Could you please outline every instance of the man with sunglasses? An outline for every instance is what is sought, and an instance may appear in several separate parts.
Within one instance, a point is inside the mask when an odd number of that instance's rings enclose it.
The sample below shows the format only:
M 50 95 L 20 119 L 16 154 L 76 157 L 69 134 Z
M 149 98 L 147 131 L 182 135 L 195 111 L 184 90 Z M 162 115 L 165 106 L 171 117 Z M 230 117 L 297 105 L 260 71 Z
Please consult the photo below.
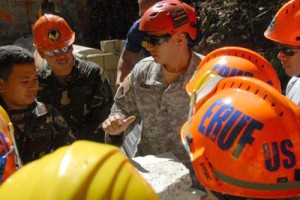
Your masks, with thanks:
M 286 74 L 291 77 L 286 89 L 286 96 L 300 106 L 300 50 L 300 30 L 299 26 L 300 18 L 300 0 L 292 0 L 287 3 L 279 10 L 274 18 L 271 22 L 268 28 L 264 33 L 265 37 L 277 43 L 279 50 L 278 58 L 281 62 Z
M 76 138 L 79 139 L 91 140 L 99 142 L 104 142 L 104 132 L 101 127 L 101 123 L 106 119 L 109 114 L 113 99 L 111 88 L 109 82 L 106 78 L 103 69 L 94 63 L 80 60 L 74 57 L 72 45 L 75 39 L 75 34 L 64 19 L 58 16 L 49 14 L 45 14 L 37 20 L 33 27 L 34 43 L 33 43 L 41 57 L 48 61 L 43 66 L 39 68 L 38 73 L 40 84 L 38 95 L 38 99 L 43 102 L 54 106 L 64 117 L 70 126 Z
M 150 56 L 149 52 L 142 46 L 142 42 L 144 39 L 144 35 L 145 35 L 143 31 L 139 30 L 140 19 L 138 19 L 131 27 L 128 32 L 127 34 L 125 46 L 123 49 L 122 53 L 118 62 L 117 70 L 117 74 L 116 85 L 118 88 L 119 86 L 123 80 L 128 74 L 132 69 L 135 63 L 138 61 L 140 52 L 142 52 L 142 57 L 146 57 Z M 139 9 L 139 13 L 140 17 L 142 17 L 146 10 L 160 0 L 138 0 Z
M 170 151 L 193 172 L 192 167 L 187 154 L 182 147 L 179 134 L 180 129 L 183 123 L 187 119 L 187 115 L 189 108 L 189 97 L 184 87 L 188 83 L 201 60 L 202 56 L 192 51 L 188 45 L 188 37 L 195 39 L 197 34 L 197 21 L 194 8 L 186 4 L 176 0 L 165 0 L 155 4 L 145 12 L 141 19 L 139 29 L 145 32 L 146 35 L 143 44 L 150 53 L 151 57 L 146 58 L 137 63 L 131 72 L 125 79 L 117 91 L 114 104 L 109 118 L 101 125 L 106 132 L 106 142 L 115 144 L 123 140 L 124 132 L 131 129 L 132 124 L 142 122 L 142 129 L 141 138 L 136 155 L 146 155 L 150 154 L 154 155 Z M 198 186 L 198 181 L 194 175 L 194 187 Z

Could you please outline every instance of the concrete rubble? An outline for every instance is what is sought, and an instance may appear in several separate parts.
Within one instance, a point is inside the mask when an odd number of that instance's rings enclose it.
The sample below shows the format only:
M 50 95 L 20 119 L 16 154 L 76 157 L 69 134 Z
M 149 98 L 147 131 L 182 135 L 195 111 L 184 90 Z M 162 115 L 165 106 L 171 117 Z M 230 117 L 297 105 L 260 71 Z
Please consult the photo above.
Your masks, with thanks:
M 157 193 L 160 197 L 161 200 L 198 200 L 206 193 L 191 188 L 192 183 L 189 171 L 174 155 L 173 153 L 168 152 L 154 156 L 152 155 L 141 157 L 132 158 L 132 163 L 134 164 L 141 174 L 149 183 Z

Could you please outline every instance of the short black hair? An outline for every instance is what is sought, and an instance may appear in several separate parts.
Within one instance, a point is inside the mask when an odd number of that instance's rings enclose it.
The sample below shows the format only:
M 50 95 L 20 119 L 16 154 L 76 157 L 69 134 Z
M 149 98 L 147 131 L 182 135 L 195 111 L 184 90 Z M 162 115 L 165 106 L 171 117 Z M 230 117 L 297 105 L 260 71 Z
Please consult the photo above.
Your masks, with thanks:
M 14 65 L 21 64 L 29 64 L 34 63 L 34 58 L 32 54 L 27 50 L 21 47 L 14 45 L 8 45 L 4 46 L 1 46 L 0 49 L 0 78 L 5 79 L 7 79 L 11 72 Z

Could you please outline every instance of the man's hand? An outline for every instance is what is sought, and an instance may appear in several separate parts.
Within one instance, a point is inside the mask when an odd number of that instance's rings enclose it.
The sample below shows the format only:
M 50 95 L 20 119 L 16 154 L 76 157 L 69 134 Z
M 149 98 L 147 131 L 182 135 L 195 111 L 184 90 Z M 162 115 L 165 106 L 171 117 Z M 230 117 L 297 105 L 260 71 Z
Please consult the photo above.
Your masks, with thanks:
M 110 135 L 121 135 L 127 128 L 130 124 L 134 122 L 136 118 L 135 116 L 131 116 L 126 119 L 125 119 L 121 116 L 117 114 L 109 116 L 102 124 L 102 127 L 105 132 Z

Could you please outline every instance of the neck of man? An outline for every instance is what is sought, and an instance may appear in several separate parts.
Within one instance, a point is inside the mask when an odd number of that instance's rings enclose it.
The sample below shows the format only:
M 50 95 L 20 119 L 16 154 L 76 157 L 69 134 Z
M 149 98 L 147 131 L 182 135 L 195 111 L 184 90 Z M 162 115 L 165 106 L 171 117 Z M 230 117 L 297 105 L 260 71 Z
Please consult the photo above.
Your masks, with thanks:
M 177 56 L 172 57 L 175 58 L 169 61 L 171 62 L 166 63 L 164 66 L 165 69 L 169 72 L 174 73 L 178 73 L 182 72 L 186 69 L 188 68 L 190 62 L 191 56 L 191 51 L 187 48 L 182 51 L 179 51 L 177 55 Z

